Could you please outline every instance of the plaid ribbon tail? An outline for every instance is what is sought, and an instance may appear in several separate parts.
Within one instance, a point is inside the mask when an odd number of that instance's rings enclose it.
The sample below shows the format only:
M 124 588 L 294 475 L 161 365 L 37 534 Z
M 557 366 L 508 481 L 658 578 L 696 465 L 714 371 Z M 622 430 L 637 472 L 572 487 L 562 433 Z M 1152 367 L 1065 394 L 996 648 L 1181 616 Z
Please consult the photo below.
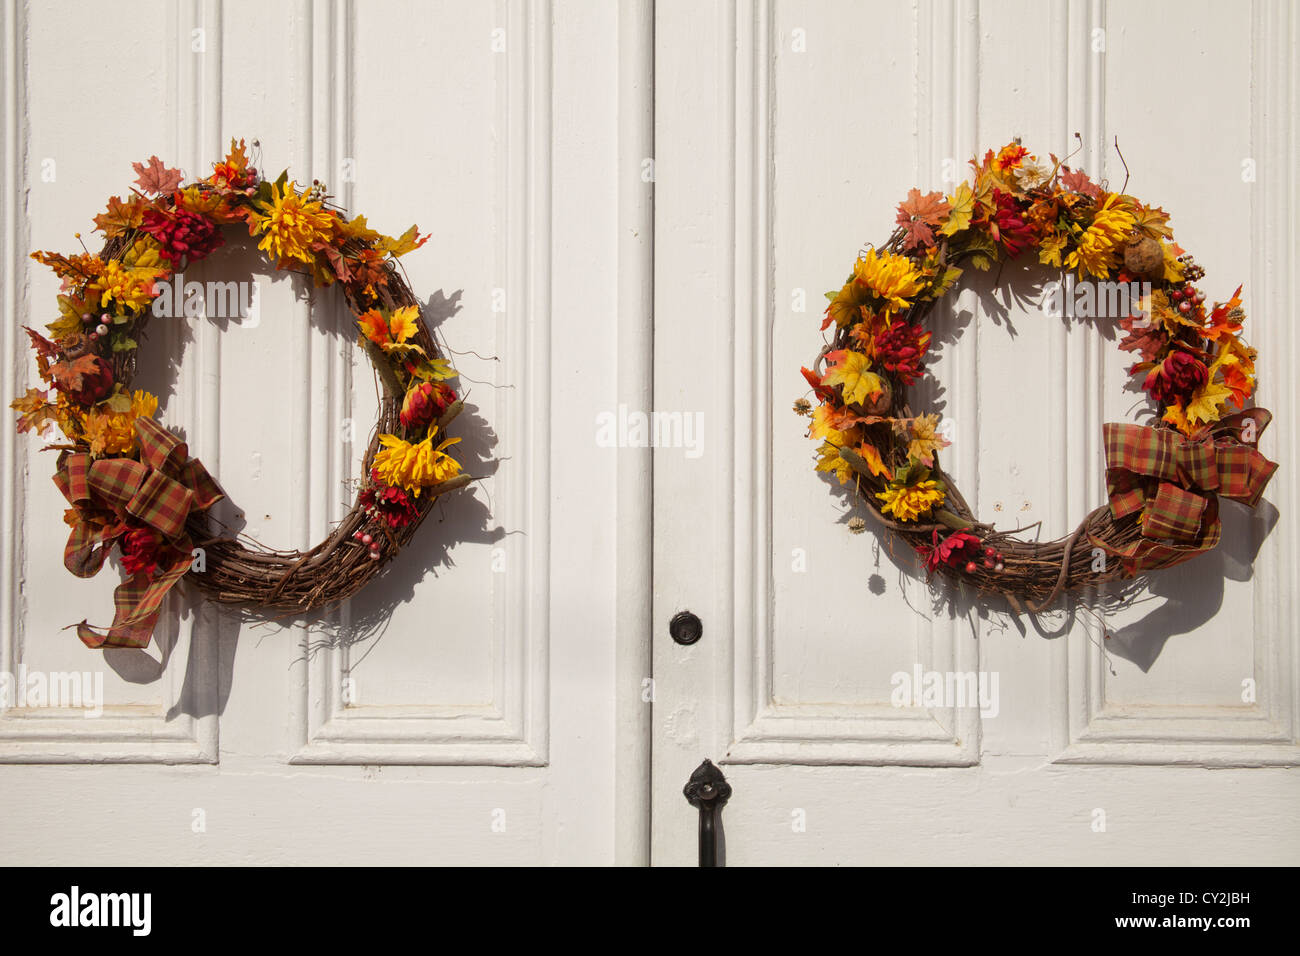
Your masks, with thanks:
M 89 578 L 99 571 L 113 545 L 132 527 L 149 527 L 165 540 L 174 559 L 151 576 L 137 575 L 119 585 L 114 593 L 115 619 L 105 635 L 83 622 L 76 626 L 79 638 L 89 647 L 148 647 L 165 596 L 190 567 L 192 546 L 185 524 L 192 513 L 208 509 L 225 494 L 198 460 L 189 458 L 187 445 L 150 418 L 138 418 L 135 425 L 141 460 L 122 458 L 92 460 L 85 454 L 66 455 L 53 480 L 79 515 L 65 547 L 65 566 L 76 575 Z
M 1128 424 L 1108 423 L 1103 426 L 1110 507 L 1116 521 L 1136 513 L 1142 537 L 1119 548 L 1092 537 L 1093 545 L 1121 559 L 1128 574 L 1174 566 L 1216 546 L 1220 537 L 1218 498 L 1227 497 L 1254 508 L 1278 466 L 1261 455 L 1255 446 L 1271 415 L 1266 409 L 1251 409 L 1211 424 L 1186 439 L 1175 431 Z
M 101 634 L 84 621 L 77 625 L 77 635 L 88 648 L 144 648 L 148 646 L 161 611 L 162 600 L 190 567 L 192 559 L 188 551 L 177 557 L 173 564 L 150 579 L 140 575 L 123 582 L 116 588 L 114 593 L 115 619 L 106 634 Z

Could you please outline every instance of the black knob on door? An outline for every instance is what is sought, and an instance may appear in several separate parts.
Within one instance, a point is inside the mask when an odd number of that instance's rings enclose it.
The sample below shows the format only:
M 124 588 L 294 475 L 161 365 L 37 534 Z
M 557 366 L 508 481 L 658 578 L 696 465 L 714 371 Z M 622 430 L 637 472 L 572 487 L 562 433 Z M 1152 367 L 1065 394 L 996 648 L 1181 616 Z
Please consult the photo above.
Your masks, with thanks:
M 697 642 L 702 636 L 702 623 L 696 615 L 689 611 L 681 611 L 673 616 L 669 625 L 670 635 L 674 641 L 680 645 L 691 645 Z

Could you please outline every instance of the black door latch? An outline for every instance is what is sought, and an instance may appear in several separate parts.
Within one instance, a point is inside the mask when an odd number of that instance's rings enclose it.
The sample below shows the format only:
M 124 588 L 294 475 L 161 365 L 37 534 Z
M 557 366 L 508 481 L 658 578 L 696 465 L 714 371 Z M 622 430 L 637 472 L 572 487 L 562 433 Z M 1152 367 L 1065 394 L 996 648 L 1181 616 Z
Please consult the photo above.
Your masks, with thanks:
M 732 788 L 720 770 L 707 758 L 691 775 L 683 790 L 688 803 L 699 810 L 699 867 L 719 867 L 718 852 L 720 840 L 720 818 L 722 807 L 726 804 L 732 793 Z

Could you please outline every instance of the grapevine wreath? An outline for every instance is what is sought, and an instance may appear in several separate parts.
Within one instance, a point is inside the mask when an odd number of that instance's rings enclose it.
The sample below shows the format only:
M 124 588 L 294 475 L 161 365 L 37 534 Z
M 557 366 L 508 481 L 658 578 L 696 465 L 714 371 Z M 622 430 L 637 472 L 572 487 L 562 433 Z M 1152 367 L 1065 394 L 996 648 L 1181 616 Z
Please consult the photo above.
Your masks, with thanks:
M 898 208 L 896 229 L 882 248 L 861 254 L 843 288 L 830 293 L 822 329 L 834 334 L 806 376 L 819 405 L 800 398 L 795 411 L 811 417 L 810 436 L 820 442 L 818 469 L 852 484 L 872 515 L 920 554 L 928 571 L 1004 597 L 1015 610 L 1043 611 L 1065 592 L 1174 565 L 1214 547 L 1219 539 L 1218 497 L 1256 505 L 1277 466 L 1255 448 L 1271 413 L 1247 405 L 1255 386 L 1255 351 L 1242 340 L 1241 288 L 1227 302 L 1210 305 L 1196 284 L 1205 273 L 1173 240 L 1166 212 L 1096 182 L 1052 156 L 1048 167 L 1015 142 L 972 163 L 975 175 L 948 196 L 912 189 Z M 1157 408 L 1154 424 L 1105 423 L 1103 429 L 1109 502 L 1087 515 L 1069 536 L 1049 543 L 1026 539 L 1025 530 L 1001 531 L 976 519 L 954 482 L 940 468 L 938 451 L 947 445 L 937 414 L 913 414 L 905 390 L 921 377 L 932 334 L 925 326 L 934 304 L 951 290 L 968 263 L 978 269 L 1035 255 L 1039 264 L 1077 273 L 1079 279 L 1148 284 L 1139 306 L 1118 321 L 1126 334 L 1118 346 L 1141 359 L 1130 370 Z M 858 533 L 866 524 L 859 516 L 848 523 Z
M 63 432 L 54 481 L 71 505 L 64 515 L 71 532 L 64 554 L 65 567 L 80 578 L 95 575 L 116 547 L 126 576 L 115 592 L 115 618 L 105 634 L 83 621 L 76 630 L 88 647 L 147 647 L 167 592 L 186 574 L 211 599 L 294 613 L 329 606 L 356 593 L 408 543 L 438 496 L 472 480 L 445 450 L 460 439 L 446 437 L 446 428 L 463 406 L 447 381 L 455 376 L 422 319 L 417 301 L 394 262 L 426 241 L 413 227 L 396 240 L 371 229 L 362 215 L 349 219 L 333 206 L 320 183 L 300 191 L 285 173 L 268 182 L 249 161 L 245 143 L 232 141 L 229 153 L 206 178 L 182 187 L 182 174 L 154 158 L 134 165 L 139 178 L 126 201 L 114 196 L 94 222 L 107 241 L 99 254 L 32 253 L 62 279 L 58 318 L 47 326 L 49 337 L 27 328 L 46 390 L 31 388 L 11 406 L 19 412 L 18 432 L 40 431 L 50 422 Z M 158 398 L 131 386 L 138 363 L 138 348 L 151 316 L 195 314 L 182 308 L 180 288 L 172 296 L 172 278 L 224 244 L 224 227 L 243 225 L 276 268 L 309 274 L 317 287 L 338 283 L 361 331 L 359 340 L 383 383 L 378 425 L 364 456 L 363 480 L 351 511 L 322 542 L 306 552 L 270 550 L 248 539 L 212 533 L 207 511 L 224 493 L 180 438 L 154 420 Z

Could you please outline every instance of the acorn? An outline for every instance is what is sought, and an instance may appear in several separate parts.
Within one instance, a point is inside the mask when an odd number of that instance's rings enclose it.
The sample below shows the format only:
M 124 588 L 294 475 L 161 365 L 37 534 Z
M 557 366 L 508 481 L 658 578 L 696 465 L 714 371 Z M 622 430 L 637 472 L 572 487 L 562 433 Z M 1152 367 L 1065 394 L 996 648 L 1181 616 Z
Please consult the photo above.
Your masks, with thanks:
M 1164 256 L 1162 247 L 1158 240 L 1148 237 L 1130 239 L 1124 250 L 1124 262 L 1126 270 L 1133 274 L 1151 279 L 1159 278 L 1163 273 Z
M 869 415 L 887 415 L 892 408 L 893 394 L 892 386 L 886 381 L 882 381 L 882 390 L 874 397 L 869 396 L 863 405 Z

